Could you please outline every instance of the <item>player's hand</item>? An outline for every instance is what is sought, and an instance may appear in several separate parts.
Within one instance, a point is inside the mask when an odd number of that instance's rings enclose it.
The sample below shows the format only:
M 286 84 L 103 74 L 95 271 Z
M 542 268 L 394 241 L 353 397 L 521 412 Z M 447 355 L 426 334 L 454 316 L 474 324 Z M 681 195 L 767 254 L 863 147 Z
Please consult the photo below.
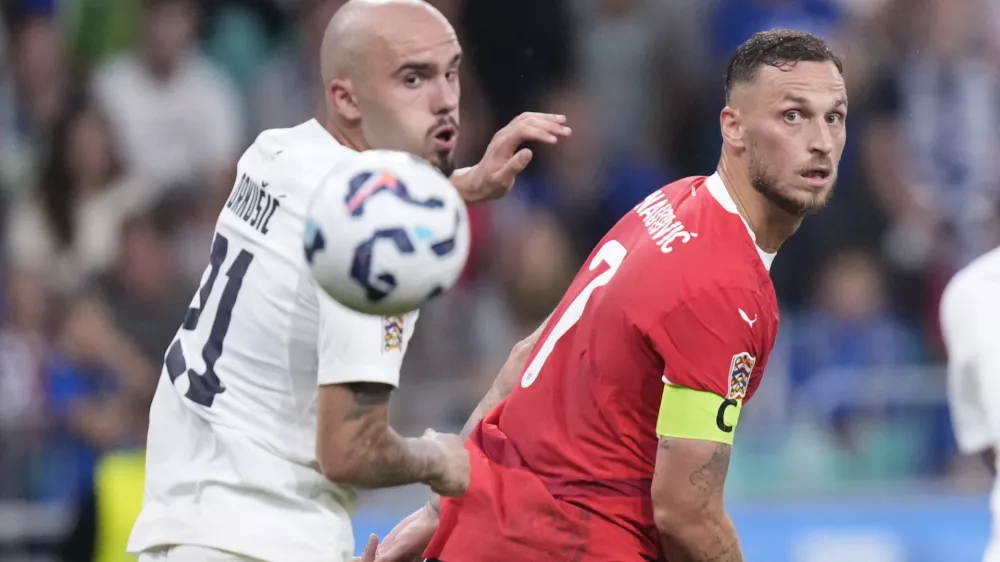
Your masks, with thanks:
M 560 138 L 568 136 L 573 132 L 566 125 L 566 116 L 553 114 L 527 112 L 521 114 L 494 135 L 481 161 L 475 166 L 467 171 L 461 181 L 455 178 L 455 183 L 466 202 L 471 204 L 503 197 L 512 189 L 517 176 L 528 166 L 533 157 L 532 150 L 518 147 L 527 142 L 539 142 L 547 144 L 556 144 Z
M 440 453 L 440 465 L 435 475 L 426 482 L 435 493 L 444 496 L 458 496 L 464 493 L 468 487 L 470 479 L 471 469 L 469 453 L 464 447 L 464 441 L 459 435 L 439 433 L 428 429 L 421 438 L 430 442 Z
M 436 511 L 429 505 L 425 505 L 395 526 L 378 548 L 375 558 L 376 562 L 419 562 L 423 560 L 423 553 L 436 532 L 439 522 L 439 517 Z
M 365 549 L 361 557 L 353 557 L 352 562 L 374 562 L 376 559 L 377 552 L 379 545 L 379 541 L 377 535 L 371 534 Z

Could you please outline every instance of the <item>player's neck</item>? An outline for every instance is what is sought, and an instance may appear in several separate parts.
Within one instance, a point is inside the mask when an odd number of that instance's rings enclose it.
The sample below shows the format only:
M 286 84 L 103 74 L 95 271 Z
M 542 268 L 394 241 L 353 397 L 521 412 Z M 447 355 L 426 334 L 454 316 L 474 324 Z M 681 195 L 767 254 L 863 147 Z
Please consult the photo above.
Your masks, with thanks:
M 362 152 L 371 149 L 364 137 L 362 131 L 358 128 L 347 127 L 340 123 L 335 119 L 328 116 L 324 123 L 324 128 L 342 145 L 358 152 Z
M 717 168 L 725 186 L 736 204 L 738 211 L 753 231 L 757 246 L 768 253 L 776 253 L 780 247 L 801 225 L 802 217 L 788 213 L 772 203 L 762 194 L 754 188 L 745 167 L 728 165 L 728 161 L 724 156 Z

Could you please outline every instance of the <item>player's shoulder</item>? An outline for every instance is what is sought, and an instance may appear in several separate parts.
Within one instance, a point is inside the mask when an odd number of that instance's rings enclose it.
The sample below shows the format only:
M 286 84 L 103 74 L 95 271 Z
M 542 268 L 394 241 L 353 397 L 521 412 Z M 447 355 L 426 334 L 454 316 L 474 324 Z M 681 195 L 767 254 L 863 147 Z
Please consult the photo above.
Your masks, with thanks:
M 946 320 L 950 317 L 972 313 L 983 308 L 989 302 L 995 302 L 1000 304 L 1000 248 L 997 248 L 979 257 L 957 272 L 947 284 L 942 295 L 940 307 L 942 318 Z
M 294 127 L 266 130 L 259 134 L 240 160 L 240 167 L 249 170 L 267 170 L 266 174 L 272 178 L 271 183 L 284 183 L 286 188 L 291 188 L 297 185 L 310 192 L 319 186 L 331 171 L 348 159 L 358 154 L 354 151 L 342 145 L 317 121 L 313 119 Z

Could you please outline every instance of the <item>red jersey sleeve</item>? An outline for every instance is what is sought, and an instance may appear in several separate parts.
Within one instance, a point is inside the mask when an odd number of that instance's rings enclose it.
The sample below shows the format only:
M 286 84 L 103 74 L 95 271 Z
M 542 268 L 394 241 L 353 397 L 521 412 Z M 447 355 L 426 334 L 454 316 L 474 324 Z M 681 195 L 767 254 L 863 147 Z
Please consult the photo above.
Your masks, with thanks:
M 653 348 L 663 361 L 664 393 L 657 422 L 658 435 L 704 439 L 732 443 L 732 435 L 744 400 L 751 395 L 759 383 L 774 337 L 775 323 L 768 313 L 760 296 L 749 290 L 724 288 L 706 291 L 687 300 L 652 322 L 647 328 L 646 334 Z

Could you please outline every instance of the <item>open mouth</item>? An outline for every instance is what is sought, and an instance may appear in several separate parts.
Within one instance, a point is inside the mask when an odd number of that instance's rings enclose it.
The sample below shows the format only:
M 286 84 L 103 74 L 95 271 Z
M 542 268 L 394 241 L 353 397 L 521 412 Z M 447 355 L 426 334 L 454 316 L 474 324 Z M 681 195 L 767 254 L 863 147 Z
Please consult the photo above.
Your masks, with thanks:
M 831 174 L 830 170 L 825 168 L 812 168 L 799 175 L 810 185 L 820 187 L 825 186 Z
M 435 143 L 438 148 L 442 150 L 449 150 L 455 147 L 458 134 L 456 129 L 450 126 L 446 126 L 438 130 L 434 135 Z

